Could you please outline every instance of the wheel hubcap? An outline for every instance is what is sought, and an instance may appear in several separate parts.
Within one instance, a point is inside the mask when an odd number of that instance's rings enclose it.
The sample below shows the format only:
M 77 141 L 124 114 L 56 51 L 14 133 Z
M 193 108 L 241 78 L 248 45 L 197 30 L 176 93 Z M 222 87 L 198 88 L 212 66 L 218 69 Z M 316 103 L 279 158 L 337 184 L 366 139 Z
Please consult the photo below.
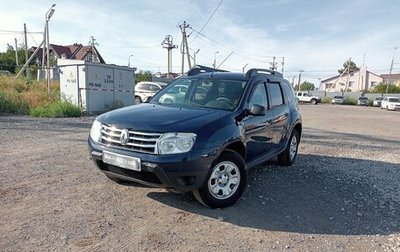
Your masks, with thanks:
M 290 156 L 290 160 L 293 161 L 296 155 L 297 151 L 297 137 L 294 135 L 291 140 L 290 146 L 290 150 L 289 152 Z
M 232 162 L 226 161 L 220 163 L 214 167 L 211 175 L 208 181 L 208 189 L 212 196 L 218 199 L 226 199 L 232 196 L 237 190 L 240 183 L 240 172 L 238 167 Z

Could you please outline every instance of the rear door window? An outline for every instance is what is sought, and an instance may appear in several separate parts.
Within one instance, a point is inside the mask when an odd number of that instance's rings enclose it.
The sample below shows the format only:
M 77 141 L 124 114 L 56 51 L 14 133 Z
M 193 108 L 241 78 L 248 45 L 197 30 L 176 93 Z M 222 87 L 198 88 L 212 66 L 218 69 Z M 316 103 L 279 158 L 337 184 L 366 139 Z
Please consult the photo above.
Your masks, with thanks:
M 268 83 L 268 89 L 270 94 L 271 104 L 271 108 L 276 107 L 281 105 L 284 104 L 284 101 L 281 88 L 279 84 L 280 83 Z

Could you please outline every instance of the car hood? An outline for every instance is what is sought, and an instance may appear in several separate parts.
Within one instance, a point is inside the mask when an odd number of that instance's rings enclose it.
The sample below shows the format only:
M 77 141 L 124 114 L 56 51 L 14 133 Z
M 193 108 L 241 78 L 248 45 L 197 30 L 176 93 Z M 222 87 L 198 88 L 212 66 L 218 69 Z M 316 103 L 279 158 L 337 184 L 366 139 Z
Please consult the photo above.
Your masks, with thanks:
M 135 105 L 111 111 L 101 115 L 97 118 L 100 122 L 108 125 L 112 125 L 118 128 L 126 128 L 138 130 L 157 132 L 195 132 L 200 128 L 231 113 L 230 111 L 198 108 L 188 108 L 159 105 L 143 103 L 144 104 Z

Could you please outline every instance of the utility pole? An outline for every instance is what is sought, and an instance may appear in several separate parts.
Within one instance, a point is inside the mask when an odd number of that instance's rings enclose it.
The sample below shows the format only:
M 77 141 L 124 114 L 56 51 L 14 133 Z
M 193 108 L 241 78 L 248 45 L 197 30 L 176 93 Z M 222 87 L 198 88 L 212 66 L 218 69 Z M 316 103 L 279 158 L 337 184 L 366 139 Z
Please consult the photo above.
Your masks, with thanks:
M 193 51 L 193 55 L 195 56 L 191 57 L 193 60 L 193 66 L 197 65 L 196 64 L 196 56 L 200 50 L 199 48 L 197 51 L 193 50 L 190 48 L 189 49 Z
M 281 70 L 282 76 L 284 72 L 285 58 L 285 57 L 282 57 L 282 63 L 281 61 L 282 67 L 282 72 Z
M 350 73 L 349 75 L 350 68 L 351 56 L 348 61 L 349 63 L 346 69 L 347 74 L 346 79 L 345 92 L 347 92 L 349 81 L 349 77 Z
M 277 62 L 275 62 L 276 58 L 274 55 L 273 60 L 274 61 L 270 62 L 271 67 L 270 65 L 270 69 L 273 71 L 275 71 L 277 68 Z
M 191 69 L 191 63 L 190 59 L 188 43 L 187 41 L 186 28 L 187 28 L 191 27 L 184 20 L 183 24 L 179 25 L 180 28 L 182 33 L 182 47 L 181 45 L 182 60 L 181 73 L 184 74 L 184 63 L 185 51 L 186 51 L 188 63 L 189 69 Z
M 26 24 L 24 22 L 24 38 L 25 60 L 25 64 L 28 60 L 28 55 L 27 34 Z M 26 68 L 26 78 L 30 79 L 28 78 L 30 77 L 29 75 L 29 68 Z
M 242 72 L 244 73 L 245 69 L 248 65 L 250 63 L 246 63 L 242 68 Z
M 96 50 L 95 49 L 95 45 L 97 45 L 99 44 L 95 42 L 96 40 L 93 35 L 92 37 L 91 35 L 89 44 L 91 47 L 91 62 L 99 62 L 97 56 Z
M 390 80 L 387 81 L 386 89 L 386 93 L 387 95 L 389 90 L 389 86 L 391 83 L 392 73 L 394 61 L 395 54 L 398 47 L 395 47 L 394 49 L 392 58 L 389 72 Z
M 218 65 L 217 69 L 221 67 L 224 62 L 235 52 L 233 51 Z
M 216 69 L 216 56 L 219 52 L 220 51 L 216 51 L 214 54 L 214 57 L 213 68 Z
M 305 70 L 299 70 L 298 86 L 298 91 L 300 91 L 301 76 L 304 71 Z
M 168 78 L 172 78 L 172 49 L 176 49 L 178 46 L 173 44 L 173 37 L 170 35 L 166 35 L 166 36 L 161 44 L 163 48 L 167 49 L 168 55 L 168 69 L 167 76 Z
M 49 99 L 51 94 L 50 77 L 50 60 L 49 45 L 50 47 L 49 38 L 49 26 L 48 24 L 51 17 L 54 13 L 55 11 L 54 6 L 55 8 L 55 4 L 53 4 L 51 8 L 47 11 L 46 16 L 46 40 L 47 46 L 46 50 L 47 60 L 47 79 L 48 93 Z
M 18 47 L 17 40 L 15 37 L 15 54 L 16 62 L 16 66 L 19 66 L 18 53 Z

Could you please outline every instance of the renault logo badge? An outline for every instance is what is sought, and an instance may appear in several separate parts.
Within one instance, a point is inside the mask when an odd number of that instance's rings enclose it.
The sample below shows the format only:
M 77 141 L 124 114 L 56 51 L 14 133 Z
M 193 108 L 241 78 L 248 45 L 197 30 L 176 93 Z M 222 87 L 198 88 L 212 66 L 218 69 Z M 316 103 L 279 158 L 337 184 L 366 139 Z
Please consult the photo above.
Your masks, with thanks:
M 126 129 L 122 130 L 122 131 L 119 138 L 120 140 L 121 145 L 126 145 L 129 139 L 129 131 Z

